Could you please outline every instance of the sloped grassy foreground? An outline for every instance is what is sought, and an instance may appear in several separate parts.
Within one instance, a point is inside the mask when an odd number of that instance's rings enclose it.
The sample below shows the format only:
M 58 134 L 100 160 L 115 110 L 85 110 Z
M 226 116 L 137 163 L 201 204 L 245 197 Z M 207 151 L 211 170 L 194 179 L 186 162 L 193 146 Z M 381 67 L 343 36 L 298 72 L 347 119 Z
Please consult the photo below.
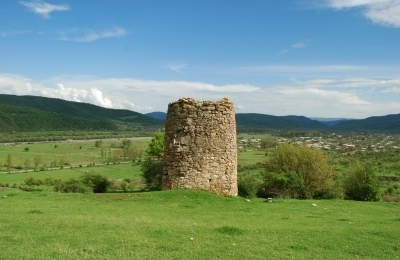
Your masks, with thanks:
M 400 205 L 391 203 L 346 201 L 340 200 L 277 200 L 267 204 L 262 198 L 249 201 L 239 197 L 221 197 L 204 192 L 191 190 L 176 190 L 140 193 L 88 194 L 68 194 L 37 192 L 29 193 L 9 188 L 0 192 L 0 259 L 211 259 L 400 259 Z

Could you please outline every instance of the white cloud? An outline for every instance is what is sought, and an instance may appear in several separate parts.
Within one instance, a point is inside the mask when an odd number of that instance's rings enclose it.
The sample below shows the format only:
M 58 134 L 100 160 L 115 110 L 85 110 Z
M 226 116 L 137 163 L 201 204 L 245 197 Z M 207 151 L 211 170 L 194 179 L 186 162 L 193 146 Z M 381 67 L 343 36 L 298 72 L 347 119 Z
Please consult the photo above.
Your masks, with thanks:
M 393 88 L 388 88 L 384 90 L 380 91 L 383 93 L 400 93 L 400 87 L 391 87 Z
M 59 34 L 58 40 L 66 41 L 85 42 L 89 42 L 94 41 L 105 38 L 109 38 L 120 37 L 126 35 L 126 31 L 124 28 L 118 27 L 112 27 L 114 28 L 98 32 L 95 31 L 90 29 L 82 30 L 76 28 L 65 31 L 61 31 L 57 34 Z
M 175 62 L 169 65 L 169 69 L 170 69 L 176 72 L 183 74 L 182 70 L 187 67 L 187 64 L 185 62 L 179 61 L 180 62 Z
M 284 94 L 288 96 L 292 96 L 305 101 L 315 100 L 331 102 L 333 99 L 337 103 L 341 104 L 362 105 L 367 105 L 371 103 L 363 100 L 358 97 L 353 93 L 335 91 L 318 89 L 314 88 L 300 89 L 293 88 L 289 88 L 285 89 L 277 90 L 276 92 Z
M 289 51 L 286 49 L 283 49 L 281 50 L 276 54 L 281 55 L 288 53 Z
M 20 1 L 20 4 L 26 7 L 31 11 L 37 14 L 41 15 L 45 18 L 49 18 L 50 17 L 49 13 L 56 11 L 66 11 L 70 10 L 70 8 L 68 4 L 62 4 L 56 5 L 48 3 L 41 1 L 29 1 L 31 2 Z
M 400 0 L 328 0 L 327 2 L 329 7 L 340 10 L 346 8 L 362 8 L 364 11 L 364 15 L 375 23 L 388 26 L 400 27 Z
M 365 118 L 370 116 L 400 113 L 400 104 L 394 94 L 400 91 L 400 78 L 388 79 L 351 78 L 340 79 L 318 78 L 307 80 L 295 80 L 285 85 L 272 85 L 268 87 L 261 87 L 243 84 L 234 84 L 218 85 L 201 82 L 144 80 L 129 78 L 110 78 L 76 77 L 62 76 L 39 81 L 31 79 L 18 75 L 0 74 L 0 93 L 22 95 L 36 95 L 89 103 L 105 107 L 123 109 L 128 109 L 143 113 L 153 111 L 166 111 L 169 103 L 183 97 L 192 97 L 198 100 L 219 100 L 224 97 L 232 99 L 236 105 L 237 112 L 244 113 L 260 113 L 274 115 L 303 115 L 311 117 L 338 117 Z M 369 93 L 371 88 L 381 89 L 374 94 Z
M 90 89 L 90 97 L 91 97 L 93 101 L 90 103 L 96 103 L 100 105 L 101 106 L 108 108 L 112 108 L 113 106 L 113 105 L 109 98 L 105 97 L 103 97 L 103 92 L 95 88 L 91 88 L 93 89 Z
M 374 70 L 370 67 L 360 66 L 345 65 L 337 64 L 338 65 L 332 64 L 334 65 L 314 65 L 310 66 L 304 65 L 305 66 L 299 65 L 300 66 L 288 65 L 272 65 L 258 66 L 240 67 L 237 69 L 244 71 L 248 71 L 274 73 L 314 73 L 312 74 L 319 73 L 327 73 L 325 72 L 334 73 L 338 72 L 359 71 L 363 71 Z
M 306 43 L 304 42 L 298 42 L 291 44 L 290 48 L 293 49 L 301 49 L 306 47 Z M 277 55 L 283 55 L 289 53 L 289 49 L 288 48 L 284 48 L 286 49 L 283 49 L 278 52 L 277 51 Z
M 1 31 L 0 34 L 1 37 L 9 37 L 14 35 L 23 34 L 29 33 L 29 31 L 21 31 L 13 30 L 9 30 L 7 31 Z
M 306 44 L 303 42 L 298 42 L 291 45 L 291 47 L 295 49 L 304 48 L 306 47 Z

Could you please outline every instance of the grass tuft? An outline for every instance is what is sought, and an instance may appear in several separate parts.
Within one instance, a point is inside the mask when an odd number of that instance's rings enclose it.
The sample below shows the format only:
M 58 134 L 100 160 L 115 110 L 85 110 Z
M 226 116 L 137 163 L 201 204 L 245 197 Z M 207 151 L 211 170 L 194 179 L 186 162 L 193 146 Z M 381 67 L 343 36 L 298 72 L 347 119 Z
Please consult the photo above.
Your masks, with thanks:
M 27 213 L 29 214 L 45 214 L 40 210 L 32 210 Z
M 245 231 L 239 228 L 230 226 L 224 226 L 216 229 L 218 233 L 229 235 L 231 236 L 242 235 L 246 232 Z

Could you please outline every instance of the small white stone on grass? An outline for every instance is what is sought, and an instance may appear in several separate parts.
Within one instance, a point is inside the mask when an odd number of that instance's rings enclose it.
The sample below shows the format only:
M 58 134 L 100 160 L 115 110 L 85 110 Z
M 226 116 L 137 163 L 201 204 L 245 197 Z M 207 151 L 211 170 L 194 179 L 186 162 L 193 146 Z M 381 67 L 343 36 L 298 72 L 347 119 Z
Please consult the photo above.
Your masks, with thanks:
M 190 238 L 190 240 L 193 240 L 193 238 Z

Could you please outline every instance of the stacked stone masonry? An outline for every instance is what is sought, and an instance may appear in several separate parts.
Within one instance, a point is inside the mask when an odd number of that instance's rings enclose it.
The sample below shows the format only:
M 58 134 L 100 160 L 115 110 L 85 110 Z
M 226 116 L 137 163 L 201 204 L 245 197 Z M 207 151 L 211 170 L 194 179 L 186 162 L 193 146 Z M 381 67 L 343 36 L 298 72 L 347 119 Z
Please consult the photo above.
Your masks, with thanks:
M 162 185 L 162 189 L 185 188 L 206 190 L 221 195 L 237 196 L 237 160 L 236 127 L 234 105 L 229 99 L 225 98 L 217 102 L 207 101 L 196 101 L 191 98 L 183 98 L 169 104 L 168 109 L 165 130 L 166 135 L 164 149 Z

